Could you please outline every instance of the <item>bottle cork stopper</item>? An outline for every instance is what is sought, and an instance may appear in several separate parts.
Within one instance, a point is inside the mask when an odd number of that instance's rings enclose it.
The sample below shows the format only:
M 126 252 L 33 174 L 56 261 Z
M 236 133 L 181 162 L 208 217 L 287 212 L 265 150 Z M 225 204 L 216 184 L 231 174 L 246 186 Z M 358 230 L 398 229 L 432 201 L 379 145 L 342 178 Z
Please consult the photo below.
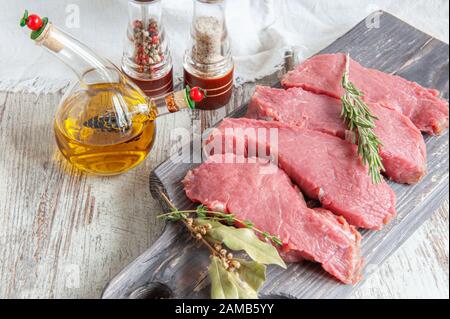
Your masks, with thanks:
M 40 36 L 36 38 L 36 44 L 45 46 L 46 47 L 50 50 L 57 53 L 61 51 L 64 47 L 64 45 L 53 35 L 56 35 L 59 31 L 55 28 L 51 22 L 48 22 L 44 30 L 40 35 Z
M 186 100 L 185 90 L 183 90 L 179 91 L 173 92 L 165 97 L 166 106 L 168 111 L 171 113 L 178 112 L 179 110 L 189 108 L 189 106 Z

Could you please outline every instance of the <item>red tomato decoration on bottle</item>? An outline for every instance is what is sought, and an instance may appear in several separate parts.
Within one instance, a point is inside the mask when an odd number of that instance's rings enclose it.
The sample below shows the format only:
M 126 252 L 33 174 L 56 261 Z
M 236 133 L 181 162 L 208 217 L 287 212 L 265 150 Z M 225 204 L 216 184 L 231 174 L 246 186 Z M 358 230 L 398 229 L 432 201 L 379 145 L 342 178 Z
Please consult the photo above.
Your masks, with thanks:
M 34 31 L 36 31 L 40 29 L 42 27 L 43 23 L 42 19 L 37 15 L 33 14 L 29 16 L 28 17 L 26 23 L 28 27 L 29 28 Z
M 201 102 L 204 99 L 205 95 L 204 91 L 198 87 L 193 87 L 190 92 L 190 96 L 193 101 L 199 103 L 197 102 Z

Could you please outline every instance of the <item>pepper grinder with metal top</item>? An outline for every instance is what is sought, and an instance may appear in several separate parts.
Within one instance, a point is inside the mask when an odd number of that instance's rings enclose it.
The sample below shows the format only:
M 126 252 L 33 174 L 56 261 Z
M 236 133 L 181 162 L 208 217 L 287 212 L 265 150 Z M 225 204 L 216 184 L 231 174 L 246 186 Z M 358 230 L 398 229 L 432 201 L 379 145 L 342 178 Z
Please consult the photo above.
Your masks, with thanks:
M 234 65 L 231 53 L 230 43 L 225 20 L 225 0 L 194 0 L 194 13 L 189 43 L 184 59 L 184 82 L 185 86 L 195 87 L 198 86 L 206 90 L 206 97 L 202 102 L 197 104 L 197 108 L 204 109 L 216 109 L 225 105 L 229 102 L 232 94 L 233 82 Z
M 162 8 L 161 0 L 128 0 L 129 20 L 122 63 L 122 70 L 149 96 L 158 96 L 169 92 L 173 90 L 173 65 L 166 32 L 163 25 Z

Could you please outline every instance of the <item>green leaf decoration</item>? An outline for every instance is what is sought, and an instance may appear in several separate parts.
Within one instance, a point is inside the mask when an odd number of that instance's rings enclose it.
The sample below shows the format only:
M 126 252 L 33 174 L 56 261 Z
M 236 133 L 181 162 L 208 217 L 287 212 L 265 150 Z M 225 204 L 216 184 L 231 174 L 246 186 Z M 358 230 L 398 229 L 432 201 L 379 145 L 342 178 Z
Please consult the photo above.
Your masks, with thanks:
M 247 283 L 250 287 L 256 291 L 258 291 L 264 283 L 266 279 L 266 266 L 262 264 L 253 261 L 249 261 L 242 259 L 236 259 L 240 263 L 240 267 L 237 271 L 241 279 Z
M 20 26 L 23 27 L 26 25 L 28 17 L 28 10 L 25 10 L 24 14 L 20 21 Z
M 208 236 L 215 240 L 215 241 L 224 243 L 230 250 L 239 251 L 244 250 L 253 260 L 259 263 L 267 265 L 272 264 L 277 265 L 283 268 L 287 267 L 279 255 L 275 247 L 270 244 L 259 239 L 252 230 L 245 228 L 237 228 L 229 226 L 226 226 L 218 222 L 210 221 L 204 221 L 196 220 L 200 224 L 210 223 L 212 225 L 212 229 L 208 231 Z
M 33 31 L 30 36 L 32 40 L 36 40 L 42 33 L 46 28 L 46 27 L 49 22 L 48 18 L 47 17 L 43 17 L 45 18 L 42 18 L 43 25 L 42 26 L 39 30 Z
M 188 105 L 190 109 L 194 110 L 196 107 L 196 103 L 191 99 L 190 94 L 191 89 L 190 86 L 186 86 L 185 93 L 185 98 Z
M 209 268 L 209 272 L 211 283 L 211 299 L 258 299 L 257 291 L 248 283 L 241 279 L 238 272 L 231 272 L 226 270 L 223 265 L 221 259 L 217 257 L 213 257 Z M 255 282 L 251 284 L 256 284 L 256 280 Z

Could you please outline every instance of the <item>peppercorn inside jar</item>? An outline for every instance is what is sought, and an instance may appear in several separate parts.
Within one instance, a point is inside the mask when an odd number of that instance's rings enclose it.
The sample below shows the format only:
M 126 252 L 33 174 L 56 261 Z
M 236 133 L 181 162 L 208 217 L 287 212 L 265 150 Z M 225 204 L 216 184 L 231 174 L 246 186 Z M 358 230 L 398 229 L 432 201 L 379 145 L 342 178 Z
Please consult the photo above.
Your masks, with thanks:
M 150 97 L 162 95 L 173 90 L 173 68 L 171 55 L 165 30 L 163 24 L 161 0 L 129 0 L 128 4 L 129 12 L 129 22 L 122 63 L 122 70 Z

